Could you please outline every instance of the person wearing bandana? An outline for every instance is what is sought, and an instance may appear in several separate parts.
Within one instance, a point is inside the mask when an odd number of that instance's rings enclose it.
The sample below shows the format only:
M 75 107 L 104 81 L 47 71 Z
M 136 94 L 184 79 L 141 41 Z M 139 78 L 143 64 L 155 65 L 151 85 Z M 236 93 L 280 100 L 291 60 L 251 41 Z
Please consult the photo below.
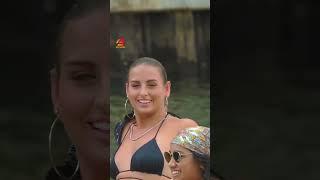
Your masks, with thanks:
M 196 126 L 198 127 L 193 127 L 184 129 L 180 131 L 176 137 L 172 140 L 169 152 L 165 152 L 164 156 L 171 170 L 172 176 L 174 180 L 210 180 L 210 128 L 205 127 L 201 126 Z

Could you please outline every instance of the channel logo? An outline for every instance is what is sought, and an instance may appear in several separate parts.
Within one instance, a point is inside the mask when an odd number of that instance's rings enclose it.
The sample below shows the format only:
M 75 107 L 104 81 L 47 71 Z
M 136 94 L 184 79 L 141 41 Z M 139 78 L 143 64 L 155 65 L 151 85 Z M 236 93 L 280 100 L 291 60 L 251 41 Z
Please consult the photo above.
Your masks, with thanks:
M 116 48 L 125 48 L 125 41 L 124 37 L 120 37 L 116 42 Z

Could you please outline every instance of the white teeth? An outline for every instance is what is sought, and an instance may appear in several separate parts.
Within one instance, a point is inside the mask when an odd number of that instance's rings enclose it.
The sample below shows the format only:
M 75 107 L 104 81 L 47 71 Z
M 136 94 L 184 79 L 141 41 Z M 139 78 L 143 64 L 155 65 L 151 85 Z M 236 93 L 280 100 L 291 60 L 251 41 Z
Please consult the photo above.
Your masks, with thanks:
M 176 176 L 177 175 L 181 172 L 179 171 L 172 171 L 172 175 Z
M 104 131 L 108 131 L 110 128 L 109 123 L 103 122 L 93 122 L 92 125 L 93 127 Z
M 144 103 L 144 104 L 152 102 L 149 100 L 138 100 L 139 103 Z

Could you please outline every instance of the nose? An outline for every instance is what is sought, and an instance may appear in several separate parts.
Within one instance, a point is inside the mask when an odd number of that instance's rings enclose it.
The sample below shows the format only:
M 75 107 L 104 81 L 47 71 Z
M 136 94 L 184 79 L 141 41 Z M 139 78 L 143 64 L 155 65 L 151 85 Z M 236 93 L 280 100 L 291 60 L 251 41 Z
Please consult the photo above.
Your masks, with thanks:
M 168 164 L 171 169 L 176 167 L 177 165 L 177 164 L 173 158 L 172 157 Z
M 140 94 L 143 95 L 147 95 L 148 93 L 147 87 L 144 85 L 142 85 L 140 90 Z

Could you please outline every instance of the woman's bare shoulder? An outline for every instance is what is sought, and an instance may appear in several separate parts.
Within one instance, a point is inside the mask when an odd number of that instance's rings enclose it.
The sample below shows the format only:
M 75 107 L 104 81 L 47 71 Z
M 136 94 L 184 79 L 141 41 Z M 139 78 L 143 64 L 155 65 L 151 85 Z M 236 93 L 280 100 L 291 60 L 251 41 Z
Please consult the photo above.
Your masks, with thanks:
M 187 118 L 182 118 L 184 119 L 181 119 L 185 128 L 190 127 L 198 126 L 198 124 L 195 120 Z
M 169 137 L 170 141 L 173 137 L 175 137 L 177 133 L 181 131 L 181 130 L 186 128 L 191 127 L 197 126 L 197 122 L 191 119 L 183 118 L 182 119 L 172 116 L 171 115 L 167 122 L 165 126 L 166 136 Z
M 171 123 L 178 127 L 183 128 L 198 126 L 197 122 L 194 120 L 187 118 L 180 118 L 182 119 L 175 117 L 171 117 L 171 120 L 169 121 L 173 122 Z

